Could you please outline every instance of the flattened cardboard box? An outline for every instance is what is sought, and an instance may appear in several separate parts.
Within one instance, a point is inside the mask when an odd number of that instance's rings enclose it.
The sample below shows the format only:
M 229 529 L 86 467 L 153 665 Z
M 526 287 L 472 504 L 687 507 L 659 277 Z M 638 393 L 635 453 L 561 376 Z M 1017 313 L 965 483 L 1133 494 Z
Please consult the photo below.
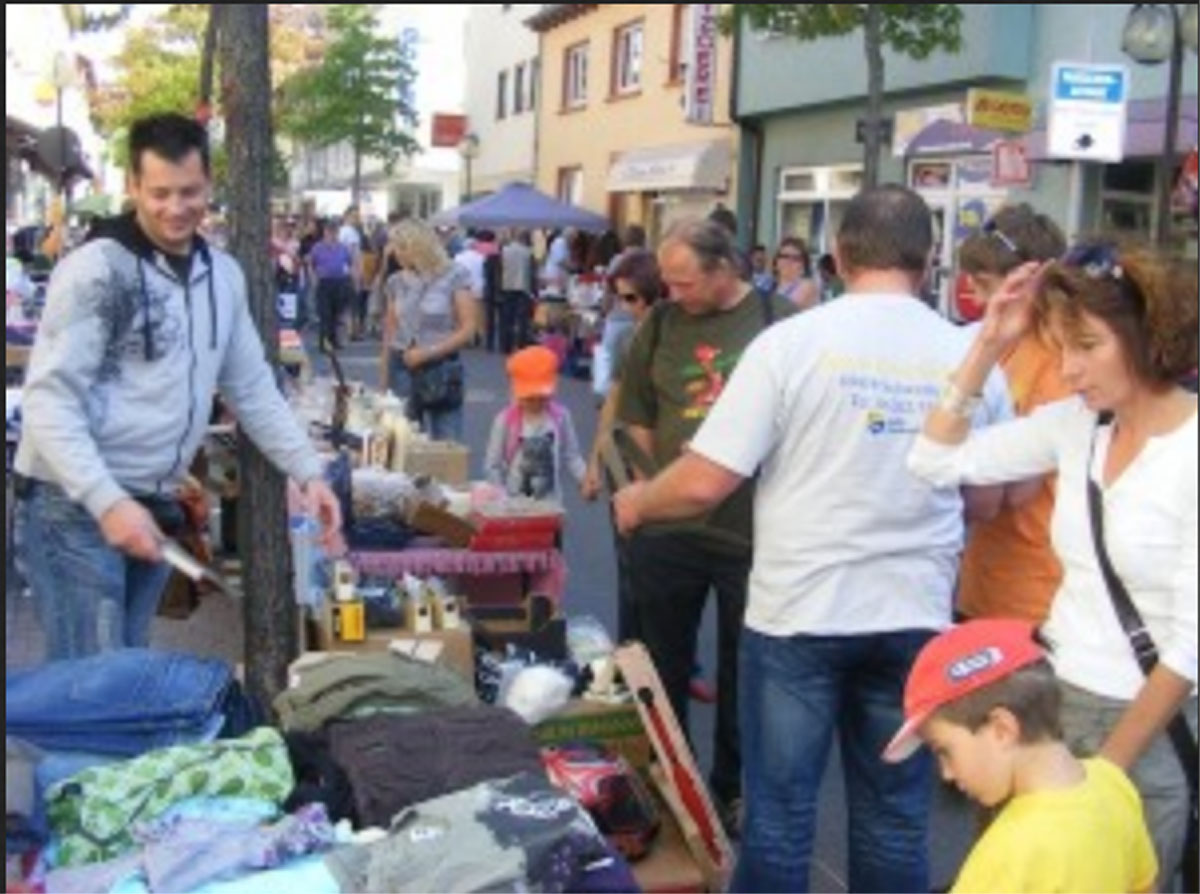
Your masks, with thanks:
M 594 741 L 605 745 L 620 753 L 637 771 L 645 771 L 650 763 L 651 747 L 636 706 L 630 703 L 616 705 L 573 699 L 563 710 L 534 727 L 534 737 L 541 747 L 580 741 Z

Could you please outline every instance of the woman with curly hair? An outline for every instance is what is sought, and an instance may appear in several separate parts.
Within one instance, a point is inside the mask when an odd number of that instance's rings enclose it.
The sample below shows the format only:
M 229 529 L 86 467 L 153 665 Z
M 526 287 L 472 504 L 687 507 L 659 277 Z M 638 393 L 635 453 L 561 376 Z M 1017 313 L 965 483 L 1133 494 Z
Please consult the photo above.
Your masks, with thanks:
M 422 222 L 410 219 L 398 223 L 390 233 L 391 253 L 404 269 L 390 276 L 385 285 L 386 308 L 381 369 L 382 386 L 407 399 L 409 414 L 433 439 L 461 441 L 463 436 L 462 402 L 465 391 L 464 368 L 458 352 L 471 343 L 478 327 L 469 271 L 451 262 L 435 232 Z
M 1052 543 L 1064 573 L 1044 627 L 1060 682 L 1064 739 L 1079 753 L 1097 754 L 1127 771 L 1141 794 L 1161 867 L 1157 890 L 1168 890 L 1181 859 L 1189 821 L 1188 773 L 1194 772 L 1197 663 L 1197 399 L 1176 383 L 1197 366 L 1198 300 L 1196 269 L 1143 250 L 1088 241 L 1049 265 L 1026 264 L 1011 273 L 990 300 L 976 339 L 927 421 L 910 457 L 910 469 L 938 487 L 1005 483 L 1057 472 L 1058 486 L 1051 525 Z M 1061 350 L 1061 374 L 1074 395 L 1007 424 L 968 433 L 968 416 L 986 376 L 1018 341 L 1039 324 L 1047 326 Z M 1145 628 L 1130 637 L 1112 595 L 1122 583 Z M 1168 725 L 1190 735 L 1192 767 L 1185 771 L 1186 735 L 1180 748 Z

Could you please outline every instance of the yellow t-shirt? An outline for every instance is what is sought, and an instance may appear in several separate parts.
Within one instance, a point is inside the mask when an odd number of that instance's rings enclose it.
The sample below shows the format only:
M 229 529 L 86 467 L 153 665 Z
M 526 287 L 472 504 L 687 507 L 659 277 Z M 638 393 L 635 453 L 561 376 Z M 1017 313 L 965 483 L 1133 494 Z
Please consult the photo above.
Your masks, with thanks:
M 958 894 L 965 892 L 1096 892 L 1136 892 L 1149 890 L 1157 875 L 1157 860 L 1145 823 L 1140 796 L 1124 773 L 1113 764 L 1098 758 L 1083 761 L 1087 780 L 1069 789 L 1040 792 L 1013 797 L 971 850 L 952 890 Z

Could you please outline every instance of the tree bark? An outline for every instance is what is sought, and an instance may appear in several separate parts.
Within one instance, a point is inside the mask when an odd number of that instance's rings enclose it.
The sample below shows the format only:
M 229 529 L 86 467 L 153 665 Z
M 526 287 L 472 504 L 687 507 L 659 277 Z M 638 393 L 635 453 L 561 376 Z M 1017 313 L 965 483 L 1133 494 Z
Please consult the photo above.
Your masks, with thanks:
M 199 107 L 206 114 L 211 114 L 212 104 L 215 61 L 220 23 L 220 18 L 223 4 L 209 4 L 209 16 L 206 28 L 202 50 L 199 89 Z
M 878 4 L 865 4 L 864 38 L 868 80 L 867 108 L 864 131 L 864 159 L 863 182 L 864 188 L 871 188 L 878 185 L 882 142 L 882 112 L 884 81 L 884 60 L 882 42 L 882 10 Z
M 272 366 L 278 370 L 277 316 L 269 250 L 269 176 L 271 153 L 269 44 L 268 4 L 230 4 L 223 14 L 220 58 L 229 161 L 230 247 L 245 271 L 252 314 Z M 246 683 L 249 691 L 265 708 L 286 685 L 287 669 L 296 654 L 297 611 L 292 592 L 291 555 L 288 537 L 285 479 L 242 434 L 239 444 L 240 480 L 238 527 L 244 589 L 245 653 Z

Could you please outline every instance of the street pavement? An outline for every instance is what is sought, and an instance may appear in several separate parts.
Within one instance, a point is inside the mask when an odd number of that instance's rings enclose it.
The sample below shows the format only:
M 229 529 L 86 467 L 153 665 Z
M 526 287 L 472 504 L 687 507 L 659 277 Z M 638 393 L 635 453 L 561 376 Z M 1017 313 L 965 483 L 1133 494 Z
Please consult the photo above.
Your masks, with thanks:
M 615 636 L 616 627 L 616 581 L 612 531 L 608 504 L 582 502 L 575 488 L 565 488 L 568 523 L 564 536 L 568 573 L 565 609 L 569 616 L 593 615 Z M 240 604 L 223 596 L 206 597 L 200 608 L 188 621 L 156 620 L 153 635 L 154 646 L 220 657 L 235 663 L 242 660 L 243 630 Z M 464 354 L 467 370 L 465 440 L 470 447 L 473 473 L 480 474 L 491 422 L 508 400 L 508 385 L 502 356 L 472 349 Z M 846 809 L 835 747 L 820 801 L 812 880 L 813 891 L 846 891 Z M 935 890 L 948 888 L 968 846 L 974 823 L 970 810 L 958 795 L 939 783 L 936 787 L 930 846 Z M 17 667 L 41 660 L 44 649 L 31 604 L 11 574 L 6 576 L 6 667 Z M 597 411 L 589 383 L 564 377 L 558 398 L 570 409 L 584 448 L 593 441 Z M 350 344 L 340 357 L 347 378 L 374 386 L 378 383 L 380 346 L 376 343 Z M 691 723 L 696 756 L 705 772 L 711 763 L 714 712 L 711 706 L 693 703 Z M 712 611 L 705 616 L 700 639 L 700 659 L 710 680 L 715 678 L 715 619 Z M 317 374 L 328 375 L 325 358 L 317 358 Z

